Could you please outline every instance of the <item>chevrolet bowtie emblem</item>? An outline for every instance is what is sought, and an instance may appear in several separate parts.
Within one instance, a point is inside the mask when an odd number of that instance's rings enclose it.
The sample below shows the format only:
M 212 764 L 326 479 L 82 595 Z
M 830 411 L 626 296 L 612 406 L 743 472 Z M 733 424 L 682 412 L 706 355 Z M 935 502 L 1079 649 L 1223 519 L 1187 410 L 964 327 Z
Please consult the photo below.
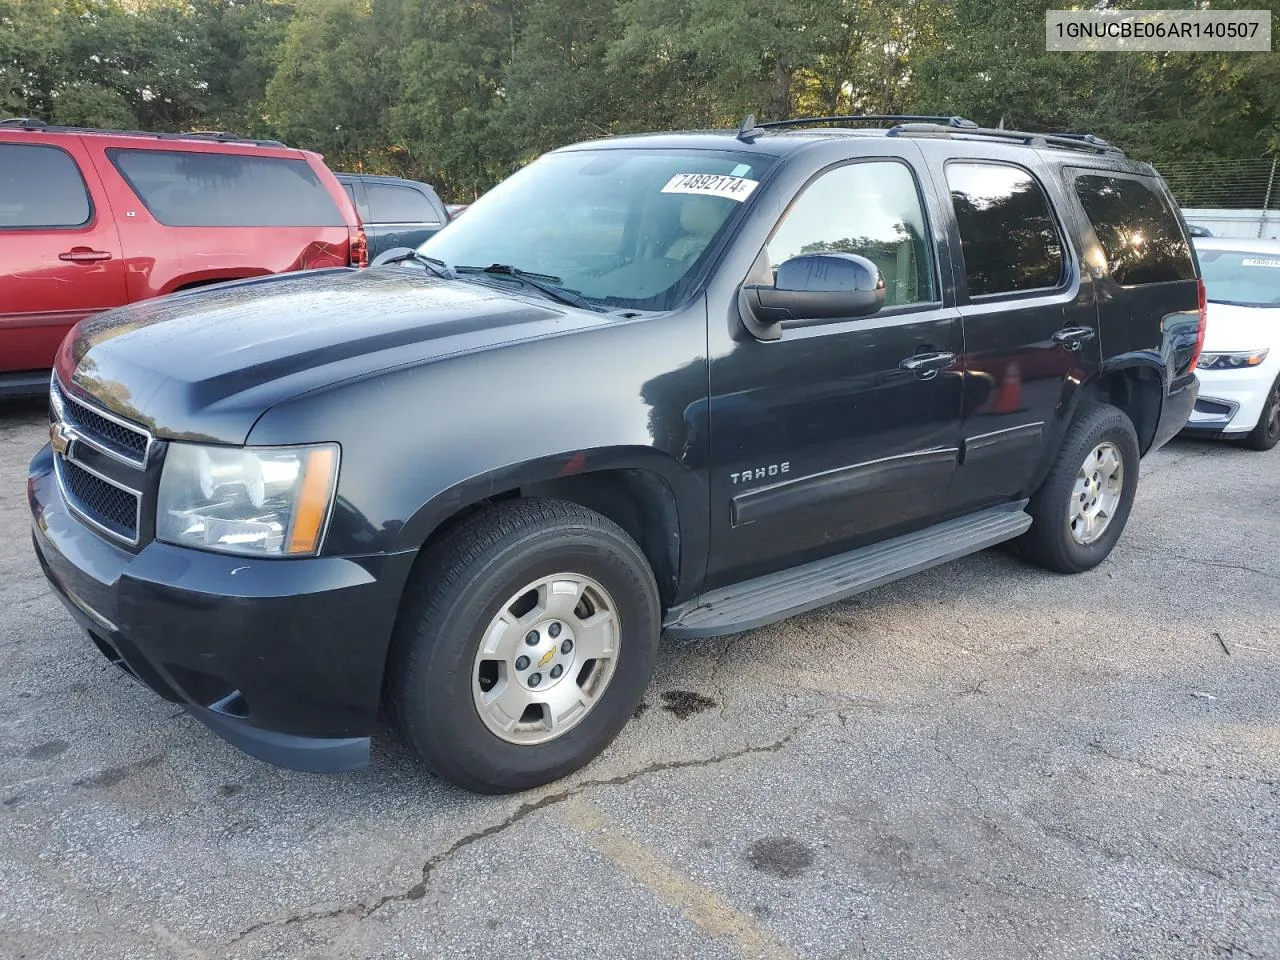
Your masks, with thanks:
M 70 447 L 73 438 L 60 421 L 54 421 L 49 428 L 49 442 L 54 451 L 65 457 Z

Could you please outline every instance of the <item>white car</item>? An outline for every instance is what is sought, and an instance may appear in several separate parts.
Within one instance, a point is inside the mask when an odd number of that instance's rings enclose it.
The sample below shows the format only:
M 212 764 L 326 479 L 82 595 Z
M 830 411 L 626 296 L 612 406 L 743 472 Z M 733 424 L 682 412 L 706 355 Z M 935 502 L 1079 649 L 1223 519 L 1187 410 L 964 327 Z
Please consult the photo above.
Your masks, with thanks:
M 1194 238 L 1209 303 L 1205 342 L 1196 373 L 1200 382 L 1200 395 L 1184 429 L 1186 433 L 1243 439 L 1253 449 L 1268 450 L 1280 442 L 1280 240 L 1258 240 L 1223 238 Z

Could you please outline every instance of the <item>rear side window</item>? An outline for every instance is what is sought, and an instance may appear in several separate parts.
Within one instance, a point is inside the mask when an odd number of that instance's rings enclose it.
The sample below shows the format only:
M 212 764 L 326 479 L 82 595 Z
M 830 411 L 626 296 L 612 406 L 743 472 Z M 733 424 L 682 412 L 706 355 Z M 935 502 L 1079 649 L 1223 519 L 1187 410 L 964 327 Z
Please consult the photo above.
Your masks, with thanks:
M 345 221 L 327 190 L 304 160 L 207 153 L 147 150 L 114 149 L 107 151 L 112 162 L 153 216 L 164 225 L 182 227 L 290 227 L 346 226 Z
M 371 223 L 432 223 L 440 221 L 440 216 L 427 198 L 416 189 L 382 183 L 367 181 L 365 185 Z
M 1064 275 L 1063 244 L 1043 189 L 1028 172 L 1012 165 L 964 162 L 947 164 L 946 172 L 960 235 L 970 297 L 978 297 L 1058 287 Z
M 31 228 L 66 228 L 82 226 L 88 223 L 93 213 L 86 187 L 75 161 L 66 151 L 56 147 L 40 145 L 0 144 L 0 229 Z
M 1191 252 L 1173 212 L 1156 184 L 1149 180 L 1089 174 L 1076 176 L 1076 191 L 1107 259 L 1110 272 L 1116 283 L 1126 286 L 1193 279 L 1195 275 Z

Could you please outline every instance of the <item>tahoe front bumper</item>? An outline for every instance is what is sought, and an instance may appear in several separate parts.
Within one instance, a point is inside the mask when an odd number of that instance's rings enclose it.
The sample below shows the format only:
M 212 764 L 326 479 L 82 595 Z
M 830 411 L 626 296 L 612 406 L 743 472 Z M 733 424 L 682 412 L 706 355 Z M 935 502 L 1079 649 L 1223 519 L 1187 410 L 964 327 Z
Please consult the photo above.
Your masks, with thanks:
M 401 592 L 416 553 L 278 560 L 229 556 L 152 541 L 135 554 L 107 542 L 72 515 L 56 483 L 51 449 L 46 445 L 31 462 L 27 484 L 35 551 L 56 594 L 106 657 L 164 698 L 177 703 L 226 740 L 255 757 L 292 769 L 327 772 L 353 769 L 367 764 L 388 647 Z

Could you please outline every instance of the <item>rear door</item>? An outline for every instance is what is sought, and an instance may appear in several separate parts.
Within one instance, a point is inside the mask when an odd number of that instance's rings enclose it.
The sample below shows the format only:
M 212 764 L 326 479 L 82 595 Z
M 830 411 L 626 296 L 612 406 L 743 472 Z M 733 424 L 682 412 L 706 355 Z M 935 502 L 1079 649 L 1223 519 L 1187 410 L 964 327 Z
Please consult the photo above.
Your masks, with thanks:
M 1085 216 L 1084 235 L 1097 266 L 1099 327 L 1108 358 L 1126 358 L 1176 378 L 1193 373 L 1188 368 L 1198 330 L 1198 301 L 1197 276 L 1191 248 L 1184 235 L 1171 197 L 1158 179 L 1109 169 L 1075 167 L 1064 170 Z
M 347 265 L 350 235 L 346 217 L 305 158 L 267 153 L 241 153 L 219 145 L 200 145 L 187 149 L 168 144 L 155 146 L 118 137 L 94 155 L 116 210 L 125 209 L 119 218 L 122 244 L 128 261 L 131 300 L 168 293 L 185 286 L 308 268 Z
M 1035 151 L 1021 147 L 988 147 L 977 153 L 969 142 L 940 140 L 921 144 L 929 156 L 939 193 L 950 200 L 952 247 L 958 251 L 956 281 L 964 332 L 964 400 L 960 464 L 952 491 L 951 510 L 958 513 L 1028 494 L 1043 461 L 1056 446 L 1072 391 L 1098 371 L 1101 356 L 1092 280 L 1084 271 L 1072 238 L 1074 222 L 1061 185 L 1055 181 Z
M 367 216 L 362 212 L 366 233 L 369 238 L 371 257 L 393 247 L 402 246 L 415 248 L 443 227 L 446 220 L 444 208 L 413 184 L 396 184 L 378 180 L 366 180 L 363 185 L 367 202 Z
M 66 136 L 35 143 L 0 139 L 0 373 L 45 370 L 51 367 L 56 348 L 71 325 L 85 316 L 126 303 L 123 259 L 111 209 L 102 199 L 97 177 L 77 137 Z

